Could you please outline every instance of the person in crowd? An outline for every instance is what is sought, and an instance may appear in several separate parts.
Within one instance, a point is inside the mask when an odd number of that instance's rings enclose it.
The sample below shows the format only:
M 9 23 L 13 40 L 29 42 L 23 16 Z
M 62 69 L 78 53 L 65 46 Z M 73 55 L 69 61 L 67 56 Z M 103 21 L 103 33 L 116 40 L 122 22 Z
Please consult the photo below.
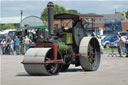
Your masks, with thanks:
M 102 45 L 101 44 L 101 37 L 98 35 L 96 35 L 96 37 L 98 41 L 100 46 L 101 52 L 103 55 L 103 49 L 104 49 Z
M 100 46 L 101 46 L 101 39 L 99 35 L 96 35 L 96 37 L 98 41 Z
M 121 58 L 121 51 L 120 44 L 120 40 L 119 39 L 114 42 L 117 43 L 118 53 Z
M 24 43 L 24 52 L 25 52 L 29 49 L 29 45 L 31 41 L 28 37 L 29 36 L 25 36 Z
M 11 38 L 9 38 L 9 42 L 10 50 L 10 54 L 13 55 L 14 53 L 14 40 Z
M 96 38 L 96 33 L 94 31 L 91 36 L 95 36 Z
M 44 40 L 44 38 L 42 34 L 38 37 L 38 38 L 37 42 L 40 43 L 38 42 L 43 42 Z
M 126 50 L 126 55 L 128 58 L 128 35 L 127 33 L 126 44 L 125 43 Z
M 6 43 L 7 43 L 5 39 L 4 38 L 1 42 L 1 44 L 2 54 L 6 54 Z
M 22 37 L 21 44 L 21 53 L 24 54 L 24 46 L 25 40 L 24 42 L 25 38 L 26 37 Z
M 10 41 L 8 37 L 7 39 L 6 46 L 6 54 L 10 54 L 10 48 L 9 41 Z
M 121 55 L 124 56 L 126 55 L 126 50 L 125 45 L 126 39 L 120 35 L 118 36 L 119 42 L 119 43 L 121 50 Z
M 20 48 L 19 50 L 20 44 L 20 39 L 16 36 L 14 40 L 15 50 L 18 56 L 20 53 Z

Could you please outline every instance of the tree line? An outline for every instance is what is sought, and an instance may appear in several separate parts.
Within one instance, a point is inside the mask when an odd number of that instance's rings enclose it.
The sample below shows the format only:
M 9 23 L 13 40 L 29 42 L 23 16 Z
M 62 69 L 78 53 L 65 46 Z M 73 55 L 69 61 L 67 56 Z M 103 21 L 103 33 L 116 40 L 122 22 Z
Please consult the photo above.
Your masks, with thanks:
M 0 25 L 0 32 L 1 30 L 12 29 L 16 29 L 16 27 L 12 24 L 3 24 L 5 25 Z
M 71 9 L 68 10 L 62 6 L 58 5 L 59 4 L 55 4 L 54 7 L 53 12 L 54 10 L 54 14 L 65 13 L 79 14 L 79 12 L 77 10 Z M 43 21 L 47 21 L 48 19 L 48 8 L 45 8 L 41 14 L 41 17 Z

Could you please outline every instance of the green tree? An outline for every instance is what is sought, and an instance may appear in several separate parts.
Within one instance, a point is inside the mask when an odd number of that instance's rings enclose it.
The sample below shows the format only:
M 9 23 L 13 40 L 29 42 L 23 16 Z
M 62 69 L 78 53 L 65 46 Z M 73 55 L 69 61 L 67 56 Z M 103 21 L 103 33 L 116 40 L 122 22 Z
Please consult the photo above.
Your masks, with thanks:
M 2 30 L 2 25 L 0 25 L 0 30 Z
M 128 10 L 126 13 L 126 17 L 128 20 Z
M 48 20 L 48 8 L 45 8 L 41 15 L 42 20 Z
M 80 13 L 76 10 L 71 9 L 67 11 L 69 12 L 68 13 L 74 14 L 78 14 Z
M 55 4 L 54 7 L 54 14 L 64 13 L 68 13 L 68 9 L 67 11 L 64 7 L 57 4 Z M 48 8 L 45 8 L 42 13 L 41 16 L 42 19 L 44 20 L 48 20 Z
M 55 4 L 54 7 L 54 14 L 63 13 L 68 13 L 68 11 L 62 6 Z
M 13 29 L 17 28 L 12 24 L 6 24 L 4 25 L 0 25 L 0 30 Z

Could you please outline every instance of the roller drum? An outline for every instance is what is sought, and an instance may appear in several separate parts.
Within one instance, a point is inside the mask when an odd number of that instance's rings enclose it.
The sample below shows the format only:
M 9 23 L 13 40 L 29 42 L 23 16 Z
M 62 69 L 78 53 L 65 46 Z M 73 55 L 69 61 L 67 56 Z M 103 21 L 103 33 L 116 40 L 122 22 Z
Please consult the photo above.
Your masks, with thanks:
M 46 57 L 49 53 L 51 50 L 51 48 L 30 48 L 25 54 L 23 62 L 24 62 L 24 67 L 27 73 L 29 73 L 31 75 L 52 75 L 58 73 L 56 72 L 58 68 L 58 65 L 57 64 L 53 65 L 52 69 L 53 68 L 52 72 L 51 72 L 47 69 L 48 67 L 47 66 L 51 64 L 45 64 Z M 53 57 L 52 55 L 51 57 Z

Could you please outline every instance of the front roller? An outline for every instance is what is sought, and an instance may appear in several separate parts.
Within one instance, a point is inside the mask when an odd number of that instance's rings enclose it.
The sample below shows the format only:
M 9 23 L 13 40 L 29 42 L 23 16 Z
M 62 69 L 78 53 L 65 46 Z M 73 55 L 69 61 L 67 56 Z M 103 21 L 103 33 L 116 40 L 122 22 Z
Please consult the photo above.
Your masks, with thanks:
M 94 37 L 93 38 L 91 37 L 85 37 L 81 40 L 80 44 L 79 51 L 82 55 L 83 53 L 83 55 L 79 57 L 80 63 L 83 69 L 83 70 L 88 71 L 96 71 L 98 69 L 100 62 L 101 55 L 100 50 L 100 48 L 98 40 Z
M 53 75 L 58 74 L 60 68 L 60 64 L 54 63 L 46 63 L 46 61 L 54 60 L 53 59 L 53 50 L 50 48 L 30 48 L 25 54 L 24 60 L 23 61 L 24 67 L 27 73 L 31 75 Z M 58 54 L 58 57 L 60 57 L 60 54 Z

